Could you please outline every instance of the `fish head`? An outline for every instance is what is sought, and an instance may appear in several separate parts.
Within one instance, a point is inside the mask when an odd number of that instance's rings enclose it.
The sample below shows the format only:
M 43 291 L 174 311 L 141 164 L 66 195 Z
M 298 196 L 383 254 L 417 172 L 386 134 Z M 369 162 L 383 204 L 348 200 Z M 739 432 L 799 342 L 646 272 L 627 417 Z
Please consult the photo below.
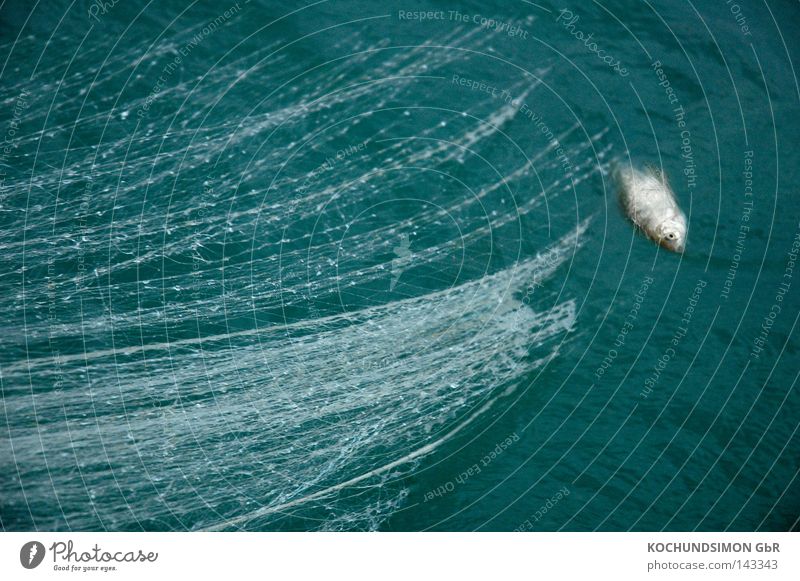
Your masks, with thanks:
M 685 249 L 687 230 L 685 218 L 680 216 L 675 218 L 671 218 L 661 223 L 658 228 L 659 244 L 663 247 L 673 252 L 682 253 Z

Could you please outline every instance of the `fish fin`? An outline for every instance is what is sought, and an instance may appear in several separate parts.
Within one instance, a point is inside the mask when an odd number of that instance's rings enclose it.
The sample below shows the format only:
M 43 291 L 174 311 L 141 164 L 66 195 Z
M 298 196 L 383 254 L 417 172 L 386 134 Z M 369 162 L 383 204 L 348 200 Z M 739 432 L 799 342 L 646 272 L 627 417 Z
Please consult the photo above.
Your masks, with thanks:
M 664 184 L 667 188 L 671 188 L 668 178 L 666 174 L 663 169 L 651 163 L 645 163 L 644 166 L 645 172 Z

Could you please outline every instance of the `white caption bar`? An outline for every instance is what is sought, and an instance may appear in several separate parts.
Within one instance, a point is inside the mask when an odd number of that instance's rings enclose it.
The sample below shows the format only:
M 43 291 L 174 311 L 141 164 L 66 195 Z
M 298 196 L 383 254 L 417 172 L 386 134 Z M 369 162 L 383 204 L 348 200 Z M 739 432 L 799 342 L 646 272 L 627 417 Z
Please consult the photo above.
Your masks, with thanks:
M 197 574 L 200 578 L 245 579 L 258 574 L 267 579 L 313 579 L 352 580 L 399 579 L 538 579 L 571 578 L 581 575 L 619 580 L 735 578 L 748 579 L 800 579 L 800 535 L 788 533 L 320 533 L 0 533 L 0 579 L 148 579 L 184 579 Z

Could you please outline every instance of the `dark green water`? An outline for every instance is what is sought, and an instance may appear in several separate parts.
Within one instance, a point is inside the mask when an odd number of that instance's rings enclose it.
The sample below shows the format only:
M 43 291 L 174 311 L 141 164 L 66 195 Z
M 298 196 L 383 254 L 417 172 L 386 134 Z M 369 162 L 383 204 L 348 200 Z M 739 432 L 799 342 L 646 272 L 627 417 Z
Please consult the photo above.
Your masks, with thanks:
M 797 137 L 800 132 L 800 92 L 795 71 L 800 10 L 793 2 L 491 3 L 382 3 L 323 1 L 312 4 L 132 2 L 1 6 L 0 189 L 0 382 L 0 526 L 7 530 L 363 530 L 791 530 L 800 519 L 798 351 L 800 213 Z M 686 254 L 667 254 L 635 232 L 618 212 L 610 167 L 630 162 L 663 165 L 690 222 Z

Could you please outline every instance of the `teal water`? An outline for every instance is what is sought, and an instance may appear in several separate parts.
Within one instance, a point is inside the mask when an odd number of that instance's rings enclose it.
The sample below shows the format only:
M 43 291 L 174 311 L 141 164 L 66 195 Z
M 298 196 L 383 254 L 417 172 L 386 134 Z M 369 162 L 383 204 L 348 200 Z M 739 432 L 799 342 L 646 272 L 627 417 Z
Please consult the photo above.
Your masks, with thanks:
M 795 3 L 614 2 L 566 5 L 546 2 L 377 3 L 323 0 L 312 4 L 120 2 L 0 6 L 0 132 L 0 250 L 0 388 L 0 527 L 9 530 L 795 530 L 800 519 L 798 353 L 800 215 L 797 210 L 800 91 L 794 66 L 800 10 Z M 619 213 L 609 175 L 614 162 L 663 166 L 690 221 L 686 254 L 667 254 L 634 231 Z

